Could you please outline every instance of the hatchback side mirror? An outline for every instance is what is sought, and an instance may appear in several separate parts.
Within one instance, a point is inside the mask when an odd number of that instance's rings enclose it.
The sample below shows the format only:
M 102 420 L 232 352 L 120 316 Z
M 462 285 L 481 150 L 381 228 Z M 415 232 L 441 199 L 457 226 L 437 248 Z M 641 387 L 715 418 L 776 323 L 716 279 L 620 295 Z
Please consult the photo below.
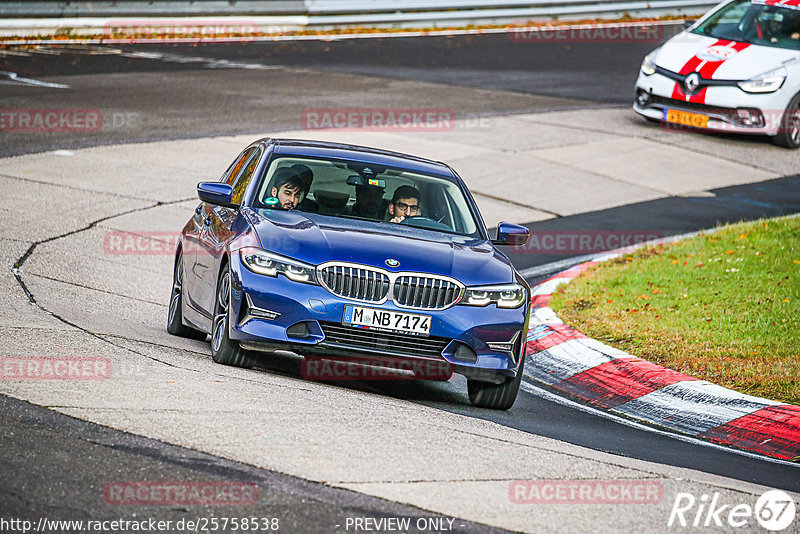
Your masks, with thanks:
M 216 182 L 201 182 L 197 184 L 197 193 L 200 200 L 207 203 L 232 208 L 239 208 L 237 204 L 232 203 L 232 197 L 233 191 L 232 187 L 228 184 Z
M 523 226 L 505 222 L 501 222 L 498 226 L 497 231 L 497 238 L 491 241 L 494 245 L 524 245 L 528 240 L 530 233 L 529 229 Z

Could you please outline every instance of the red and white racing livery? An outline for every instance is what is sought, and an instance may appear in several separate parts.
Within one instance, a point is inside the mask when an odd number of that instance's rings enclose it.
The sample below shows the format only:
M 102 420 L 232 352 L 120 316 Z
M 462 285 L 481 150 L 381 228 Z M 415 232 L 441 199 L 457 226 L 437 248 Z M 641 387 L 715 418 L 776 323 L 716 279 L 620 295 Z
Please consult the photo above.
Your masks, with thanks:
M 776 144 L 790 148 L 800 148 L 800 0 L 727 0 L 685 30 L 645 57 L 640 70 L 633 109 L 647 118 L 690 127 L 737 133 L 764 134 L 772 137 Z

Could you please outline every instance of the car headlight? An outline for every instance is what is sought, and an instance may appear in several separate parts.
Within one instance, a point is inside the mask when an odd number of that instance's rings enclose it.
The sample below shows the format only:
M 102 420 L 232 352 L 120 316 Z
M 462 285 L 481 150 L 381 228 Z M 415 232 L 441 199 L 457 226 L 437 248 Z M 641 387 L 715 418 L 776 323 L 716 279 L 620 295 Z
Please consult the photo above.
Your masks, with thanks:
M 653 75 L 656 71 L 656 65 L 651 56 L 652 55 L 647 55 L 642 62 L 640 69 L 642 73 L 648 76 Z
M 526 291 L 524 286 L 517 284 L 506 284 L 504 285 L 498 285 L 478 287 L 470 287 L 466 288 L 464 295 L 459 304 L 474 306 L 485 306 L 494 302 L 500 308 L 518 308 L 526 301 Z
M 240 249 L 240 257 L 245 266 L 250 270 L 258 274 L 275 277 L 282 274 L 291 280 L 298 282 L 317 284 L 316 276 L 315 272 L 316 268 L 312 265 L 279 255 L 258 248 L 250 247 Z
M 786 67 L 780 67 L 780 68 L 769 71 L 745 81 L 738 82 L 738 86 L 744 91 L 750 93 L 768 93 L 776 91 L 782 86 L 788 74 Z

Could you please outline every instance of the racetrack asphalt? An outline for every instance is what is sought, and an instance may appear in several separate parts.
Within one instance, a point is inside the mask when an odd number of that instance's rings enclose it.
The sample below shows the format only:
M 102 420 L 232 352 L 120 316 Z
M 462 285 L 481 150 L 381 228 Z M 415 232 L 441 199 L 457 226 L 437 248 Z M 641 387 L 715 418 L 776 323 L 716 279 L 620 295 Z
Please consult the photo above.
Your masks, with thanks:
M 350 410 L 355 401 L 359 422 L 333 419 L 344 434 L 328 443 L 318 397 L 311 413 L 312 424 L 302 424 L 300 433 L 283 423 L 304 410 L 255 413 L 250 417 L 271 430 L 253 439 L 201 407 L 226 406 L 223 417 L 239 420 L 238 405 L 227 407 L 225 401 L 254 379 L 259 400 L 268 403 L 281 382 L 296 386 L 295 359 L 278 360 L 252 373 L 223 372 L 224 386 L 185 379 L 221 371 L 207 365 L 206 347 L 196 343 L 173 343 L 160 331 L 169 274 L 154 258 L 112 258 L 101 251 L 104 231 L 177 230 L 192 206 L 190 186 L 208 168 L 216 175 L 254 134 L 296 129 L 303 109 L 352 90 L 367 92 L 378 106 L 448 105 L 460 94 L 459 119 L 481 116 L 488 100 L 495 114 L 482 130 L 455 130 L 446 135 L 396 137 L 368 134 L 376 143 L 451 160 L 469 183 L 486 194 L 478 199 L 494 217 L 518 210 L 535 217 L 513 219 L 541 229 L 562 220 L 568 230 L 613 226 L 622 214 L 630 214 L 622 230 L 652 229 L 650 214 L 663 207 L 663 228 L 678 231 L 712 225 L 718 221 L 797 211 L 797 178 L 785 177 L 796 163 L 791 154 L 754 139 L 718 138 L 660 131 L 631 117 L 625 109 L 518 93 L 395 80 L 359 75 L 280 69 L 280 75 L 249 78 L 237 70 L 188 69 L 175 75 L 156 69 L 129 75 L 118 73 L 43 77 L 50 81 L 69 83 L 83 97 L 61 100 L 57 90 L 7 85 L 13 106 L 80 105 L 121 113 L 138 113 L 138 124 L 85 136 L 14 136 L 9 140 L 17 152 L 177 137 L 196 137 L 210 130 L 221 135 L 229 122 L 249 132 L 234 140 L 183 141 L 164 146 L 109 147 L 104 151 L 5 160 L 2 182 L 12 215 L 3 226 L 5 264 L 20 258 L 29 243 L 63 235 L 61 239 L 39 245 L 21 272 L 42 305 L 83 329 L 80 333 L 29 307 L 11 278 L 2 291 L 15 296 L 2 314 L 4 329 L 17 338 L 12 349 L 25 354 L 111 351 L 123 370 L 133 354 L 158 365 L 179 365 L 182 369 L 140 371 L 113 386 L 152 391 L 153 400 L 133 409 L 102 387 L 93 401 L 68 385 L 43 388 L 5 382 L 5 393 L 27 397 L 56 411 L 298 476 L 517 530 L 590 527 L 578 516 L 557 524 L 553 516 L 532 517 L 531 510 L 511 507 L 497 496 L 513 478 L 663 476 L 670 498 L 678 491 L 718 491 L 736 503 L 764 490 L 745 481 L 797 491 L 796 469 L 632 430 L 523 394 L 512 412 L 500 415 L 466 407 L 461 382 L 445 385 L 346 384 L 342 387 L 309 385 L 328 404 Z M 722 169 L 695 188 L 670 180 L 667 189 L 647 181 L 648 175 L 628 176 L 610 198 L 601 199 L 603 187 L 587 197 L 579 182 L 572 198 L 541 187 L 515 207 L 497 201 L 496 184 L 484 189 L 486 173 L 480 162 L 509 158 L 509 171 L 547 168 L 549 181 L 581 175 L 586 185 L 603 178 L 602 166 L 618 164 L 592 157 L 591 149 L 605 146 L 635 159 L 640 152 L 662 149 L 704 169 Z M 346 455 L 366 439 L 365 432 L 433 448 L 423 453 L 431 473 L 421 469 L 420 458 L 392 445 L 381 455 L 370 440 L 361 462 L 344 461 L 340 471 L 316 473 L 303 468 L 291 444 L 303 439 L 303 447 L 334 463 L 321 444 Z M 479 456 L 451 471 L 434 459 L 441 446 L 419 427 L 420 417 L 447 420 L 429 431 L 484 436 L 463 444 L 465 456 L 499 447 L 491 457 Z M 669 502 L 637 518 L 616 506 L 600 510 L 591 527 L 623 528 L 648 524 L 656 531 L 664 526 Z M 163 378 L 183 380 L 181 391 L 219 392 L 167 409 L 173 394 Z M 497 444 L 509 440 L 531 463 L 514 472 L 497 469 L 517 455 Z M 153 287 L 111 287 L 104 282 L 130 276 L 150 277 Z M 61 214 L 61 220 L 36 225 L 44 215 L 21 210 L 29 198 L 41 198 L 37 211 Z M 228 446 L 216 435 L 223 427 L 235 441 L 260 452 L 254 455 Z M 68 274 L 47 266 L 46 257 L 57 257 L 74 271 Z M 305 80 L 308 101 L 286 106 Z M 113 218 L 76 235 L 64 235 L 106 215 Z M 524 254 L 532 266 L 558 257 Z M 136 212 L 117 218 L 120 206 L 147 214 L 152 227 Z M 373 470 L 389 461 L 399 463 L 383 477 Z M 591 107 L 591 113 L 556 113 L 555 109 Z M 444 416 L 448 413 L 486 421 L 486 426 Z M 527 432 L 567 441 L 528 441 Z M 119 309 L 126 326 L 101 311 Z M 500 151 L 495 145 L 511 138 L 514 150 Z M 315 467 L 331 467 L 320 459 L 301 458 Z M 118 345 L 114 349 L 97 344 L 97 335 Z M 286 398 L 296 402 L 305 395 L 300 388 Z M 254 122 L 246 103 L 261 108 Z M 349 106 L 362 102 L 343 96 L 339 103 Z M 356 481 L 350 476 L 361 467 L 368 472 Z M 516 125 L 505 138 L 495 135 L 509 126 Z M 600 199 L 607 207 L 587 213 Z M 577 457 L 591 461 L 569 469 Z M 397 428 L 397 413 L 410 425 Z M 94 257 L 101 269 L 91 267 L 85 258 Z M 79 459 L 66 457 L 67 465 L 76 465 Z M 235 117 L 224 121 L 227 106 Z M 375 425 L 360 417 L 377 417 Z M 636 190 L 640 197 L 622 194 Z M 50 440 L 57 449 L 57 433 Z
M 178 521 L 217 517 L 255 517 L 270 520 L 279 518 L 279 531 L 321 533 L 344 529 L 348 518 L 409 518 L 412 522 L 440 516 L 412 507 L 258 468 L 194 450 L 131 434 L 59 414 L 52 410 L 0 395 L 0 465 L 4 465 L 4 475 L 0 481 L 1 517 L 31 521 L 34 525 L 42 518 L 82 521 L 140 520 L 151 517 L 177 525 Z M 257 503 L 246 506 L 246 513 L 239 514 L 237 507 L 221 503 L 197 506 L 152 504 L 148 506 L 134 506 L 109 503 L 104 492 L 107 485 L 147 479 L 158 480 L 167 472 L 171 479 L 163 482 L 230 482 L 256 485 L 259 489 Z M 453 525 L 456 532 L 492 533 L 503 530 L 458 519 Z M 45 531 L 86 531 L 90 529 L 51 529 Z

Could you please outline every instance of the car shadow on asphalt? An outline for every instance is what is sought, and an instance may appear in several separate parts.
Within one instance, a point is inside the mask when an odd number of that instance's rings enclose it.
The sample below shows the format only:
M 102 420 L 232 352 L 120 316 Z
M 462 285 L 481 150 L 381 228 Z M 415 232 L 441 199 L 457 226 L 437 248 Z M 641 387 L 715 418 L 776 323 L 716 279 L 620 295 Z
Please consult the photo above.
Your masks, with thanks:
M 370 380 L 363 379 L 359 380 L 336 377 L 324 380 L 310 378 L 304 375 L 303 369 L 304 357 L 287 351 L 278 351 L 273 353 L 258 355 L 253 370 L 332 386 L 415 402 L 438 403 L 451 404 L 459 406 L 469 406 L 470 402 L 466 394 L 466 382 L 456 377 L 448 381 L 424 380 L 416 379 L 406 375 L 400 379 L 385 378 Z M 381 372 L 374 372 L 371 376 L 380 376 Z M 364 367 L 357 365 L 352 366 L 358 370 Z M 459 389 L 458 382 L 463 382 L 463 388 Z

